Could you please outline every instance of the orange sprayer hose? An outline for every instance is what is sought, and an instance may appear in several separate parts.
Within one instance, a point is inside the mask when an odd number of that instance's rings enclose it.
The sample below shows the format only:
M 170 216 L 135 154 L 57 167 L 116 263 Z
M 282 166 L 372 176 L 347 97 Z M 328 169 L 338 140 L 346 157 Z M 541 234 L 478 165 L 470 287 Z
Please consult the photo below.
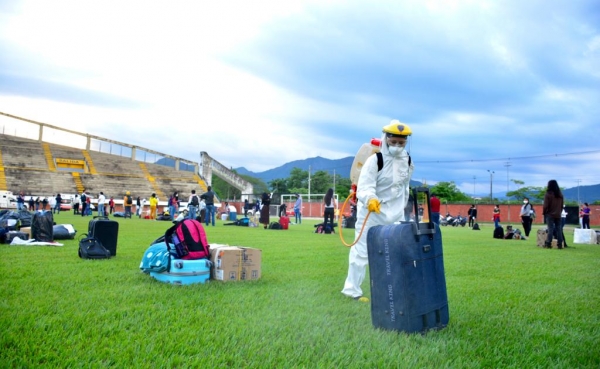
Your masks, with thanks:
M 347 247 L 351 247 L 355 245 L 361 237 L 368 219 L 371 213 L 370 211 L 369 211 L 363 222 L 361 229 L 358 236 L 354 242 L 350 244 L 346 243 L 343 237 L 343 232 L 342 223 L 344 222 L 340 222 L 340 229 L 339 233 L 340 239 L 343 245 Z M 342 206 L 340 213 L 343 217 L 345 207 L 349 200 L 354 195 L 349 195 L 346 200 Z

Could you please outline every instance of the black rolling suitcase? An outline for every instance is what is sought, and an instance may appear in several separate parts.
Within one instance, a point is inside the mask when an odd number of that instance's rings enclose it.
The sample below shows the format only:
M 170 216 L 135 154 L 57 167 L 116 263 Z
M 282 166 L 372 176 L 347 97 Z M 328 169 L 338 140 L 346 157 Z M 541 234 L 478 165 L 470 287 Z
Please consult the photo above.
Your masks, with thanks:
M 117 221 L 110 220 L 108 217 L 100 216 L 95 216 L 89 223 L 87 236 L 98 239 L 106 249 L 110 251 L 112 257 L 116 256 L 119 224 Z
M 372 227 L 368 232 L 367 241 L 371 288 L 371 312 L 373 325 L 378 328 L 408 332 L 424 332 L 430 329 L 441 329 L 449 323 L 449 315 L 443 259 L 442 239 L 439 227 L 431 221 L 431 212 L 429 208 L 429 189 L 421 187 L 413 190 L 415 216 L 418 216 L 418 194 L 424 194 L 427 202 L 427 210 L 429 214 L 429 222 L 424 223 L 406 222 L 399 224 Z

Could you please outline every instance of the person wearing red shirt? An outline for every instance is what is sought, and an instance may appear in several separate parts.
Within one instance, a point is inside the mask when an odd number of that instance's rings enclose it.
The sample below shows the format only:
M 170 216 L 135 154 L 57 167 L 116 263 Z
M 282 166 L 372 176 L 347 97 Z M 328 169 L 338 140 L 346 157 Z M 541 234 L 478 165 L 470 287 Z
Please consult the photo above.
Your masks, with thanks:
M 439 199 L 437 198 L 435 194 L 432 194 L 430 200 L 431 213 L 431 217 L 433 222 L 439 225 L 440 213 L 440 208 L 441 204 Z

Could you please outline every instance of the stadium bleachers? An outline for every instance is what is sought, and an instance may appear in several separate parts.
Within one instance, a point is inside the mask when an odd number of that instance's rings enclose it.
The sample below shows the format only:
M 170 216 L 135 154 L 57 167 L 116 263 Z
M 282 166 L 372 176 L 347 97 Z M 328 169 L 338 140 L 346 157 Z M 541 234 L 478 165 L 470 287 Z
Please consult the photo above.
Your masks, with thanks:
M 148 198 L 154 191 L 168 196 L 176 191 L 183 197 L 188 197 L 192 190 L 201 191 L 207 186 L 193 172 L 179 171 L 173 168 L 157 164 L 143 163 L 147 172 L 145 172 L 139 162 L 127 157 L 93 151 L 89 151 L 53 144 L 48 144 L 53 158 L 69 159 L 86 162 L 89 167 L 94 166 L 95 173 L 79 173 L 79 177 L 86 190 L 95 197 L 101 190 L 108 197 L 113 196 L 117 199 L 122 199 L 126 191 L 131 191 L 132 195 Z M 6 181 L 6 188 L 0 188 L 15 193 L 22 191 L 28 195 L 73 194 L 77 193 L 77 186 L 71 170 L 65 168 L 51 171 L 47 162 L 42 142 L 9 135 L 0 135 L 0 150 Z M 89 164 L 86 156 L 93 162 Z

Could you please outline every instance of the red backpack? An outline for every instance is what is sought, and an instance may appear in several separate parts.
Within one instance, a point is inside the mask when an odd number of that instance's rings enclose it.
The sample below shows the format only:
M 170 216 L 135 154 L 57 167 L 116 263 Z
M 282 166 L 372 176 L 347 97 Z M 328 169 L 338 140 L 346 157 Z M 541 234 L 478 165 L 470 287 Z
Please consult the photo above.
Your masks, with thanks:
M 201 223 L 196 220 L 190 219 L 185 219 L 167 230 L 165 233 L 165 242 L 169 251 L 176 255 L 177 258 L 189 260 L 207 258 L 210 256 L 209 245 L 207 241 L 206 234 Z

